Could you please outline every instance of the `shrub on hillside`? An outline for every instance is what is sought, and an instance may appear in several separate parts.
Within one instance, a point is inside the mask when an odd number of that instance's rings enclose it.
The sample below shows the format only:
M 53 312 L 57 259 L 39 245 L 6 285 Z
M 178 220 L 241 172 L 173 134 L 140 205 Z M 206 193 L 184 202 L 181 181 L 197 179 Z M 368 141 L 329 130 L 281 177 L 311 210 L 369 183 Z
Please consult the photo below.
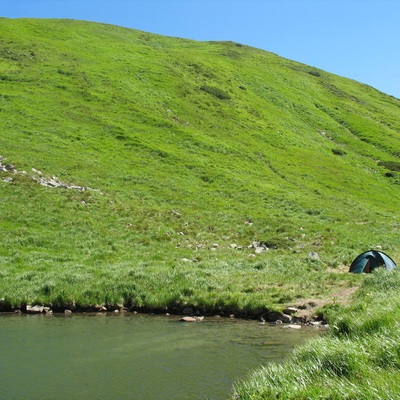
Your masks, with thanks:
M 231 98 L 229 94 L 228 94 L 222 90 L 216 87 L 210 86 L 201 86 L 200 89 L 222 100 L 228 100 Z
M 345 151 L 341 149 L 334 148 L 333 150 L 332 148 L 332 153 L 336 155 L 342 156 L 347 154 L 346 151 Z
M 378 164 L 380 166 L 382 166 L 386 168 L 391 171 L 395 171 L 400 172 L 400 162 L 392 161 L 379 161 Z

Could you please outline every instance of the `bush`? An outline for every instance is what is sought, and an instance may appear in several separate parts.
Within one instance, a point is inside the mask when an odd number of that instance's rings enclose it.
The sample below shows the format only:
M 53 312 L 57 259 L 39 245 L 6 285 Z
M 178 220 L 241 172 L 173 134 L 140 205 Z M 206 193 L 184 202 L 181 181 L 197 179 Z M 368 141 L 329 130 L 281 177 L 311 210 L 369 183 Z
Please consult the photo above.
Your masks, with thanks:
M 380 166 L 382 166 L 386 168 L 391 171 L 395 171 L 400 172 L 400 162 L 392 161 L 379 161 L 378 164 Z
M 228 100 L 231 98 L 229 94 L 228 94 L 222 90 L 216 87 L 208 86 L 201 86 L 200 89 L 222 100 Z
M 342 156 L 347 154 L 344 150 L 335 148 L 333 150 L 332 148 L 332 153 L 336 155 Z
M 306 71 L 309 73 L 307 74 L 309 74 L 316 77 L 320 77 L 321 75 L 319 71 L 313 69 L 313 70 Z

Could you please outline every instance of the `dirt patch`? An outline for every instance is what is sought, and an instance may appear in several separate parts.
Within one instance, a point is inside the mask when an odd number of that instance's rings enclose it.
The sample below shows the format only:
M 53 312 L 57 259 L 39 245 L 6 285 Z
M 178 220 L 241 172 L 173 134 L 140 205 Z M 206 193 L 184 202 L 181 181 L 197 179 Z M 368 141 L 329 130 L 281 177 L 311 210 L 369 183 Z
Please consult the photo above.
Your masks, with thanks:
M 296 317 L 303 319 L 301 320 L 309 321 L 314 320 L 319 318 L 318 311 L 324 306 L 328 304 L 333 304 L 348 305 L 351 301 L 354 294 L 358 289 L 358 287 L 347 287 L 337 292 L 332 294 L 329 299 L 303 299 L 299 301 L 294 306 L 300 310 L 296 312 Z

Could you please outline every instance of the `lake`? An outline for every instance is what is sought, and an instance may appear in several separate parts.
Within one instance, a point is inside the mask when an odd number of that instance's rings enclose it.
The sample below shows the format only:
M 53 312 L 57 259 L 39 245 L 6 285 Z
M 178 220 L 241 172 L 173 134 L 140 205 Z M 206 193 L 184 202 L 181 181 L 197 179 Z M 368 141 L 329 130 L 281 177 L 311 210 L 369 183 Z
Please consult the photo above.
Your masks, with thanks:
M 261 364 L 276 361 L 280 362 L 297 346 L 319 333 L 317 329 L 304 327 L 300 330 L 285 329 L 284 325 L 262 325 L 257 322 L 222 318 L 207 318 L 200 322 L 188 323 L 178 322 L 178 316 L 123 315 L 105 314 L 101 316 L 75 314 L 71 316 L 19 315 L 0 315 L 1 337 L 2 341 L 0 363 L 0 399 L 51 400 L 76 399 L 83 400 L 138 399 L 142 400 L 225 399 L 229 397 L 233 383 L 244 378 Z

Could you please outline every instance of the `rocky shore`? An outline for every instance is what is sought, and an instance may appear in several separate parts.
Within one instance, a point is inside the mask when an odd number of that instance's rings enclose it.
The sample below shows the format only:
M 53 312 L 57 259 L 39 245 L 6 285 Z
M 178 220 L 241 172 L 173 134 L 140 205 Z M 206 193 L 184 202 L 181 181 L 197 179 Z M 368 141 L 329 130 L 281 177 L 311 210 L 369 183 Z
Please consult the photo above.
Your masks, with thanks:
M 39 314 L 49 316 L 54 314 L 63 315 L 95 314 L 99 315 L 122 314 L 148 314 L 174 316 L 180 321 L 185 322 L 197 322 L 206 320 L 208 318 L 214 318 L 247 319 L 258 320 L 260 324 L 280 324 L 295 329 L 300 329 L 302 325 L 311 325 L 319 327 L 327 327 L 325 322 L 323 316 L 315 312 L 317 304 L 310 302 L 303 305 L 286 307 L 282 312 L 265 310 L 261 313 L 238 312 L 234 313 L 227 309 L 198 310 L 194 308 L 186 306 L 182 308 L 176 307 L 172 309 L 164 308 L 127 307 L 122 304 L 104 305 L 99 304 L 88 306 L 81 306 L 74 303 L 59 306 L 32 304 L 22 304 L 18 306 L 11 306 L 6 303 L 4 299 L 0 299 L 0 312 L 10 314 L 24 314 L 28 315 Z

